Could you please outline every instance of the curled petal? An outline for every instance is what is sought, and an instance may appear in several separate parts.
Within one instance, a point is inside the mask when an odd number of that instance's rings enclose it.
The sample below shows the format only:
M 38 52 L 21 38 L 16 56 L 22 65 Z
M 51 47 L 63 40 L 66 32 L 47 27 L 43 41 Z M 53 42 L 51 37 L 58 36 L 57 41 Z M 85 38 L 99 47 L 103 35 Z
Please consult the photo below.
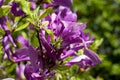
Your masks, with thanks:
M 66 52 L 65 55 L 61 56 L 61 58 L 62 60 L 72 55 L 74 55 L 75 51 L 74 50 L 70 50 Z
M 82 56 L 77 56 L 75 57 L 65 64 L 67 66 L 71 66 L 75 64 L 78 64 L 79 66 L 79 68 L 87 69 L 89 67 L 93 67 L 94 65 L 94 64 L 91 59 L 87 56 L 85 55 L 80 55 Z
M 78 64 L 84 59 L 88 59 L 90 58 L 85 55 L 80 55 L 82 56 L 77 56 L 72 59 L 68 62 L 65 64 L 68 66 L 70 66 L 74 64 Z
M 28 57 L 29 52 L 28 48 L 25 47 L 25 48 L 18 49 L 13 55 L 14 61 L 17 62 L 25 61 L 30 60 L 29 55 Z
M 101 61 L 97 54 L 91 50 L 86 48 L 84 50 L 84 54 L 90 58 L 94 64 L 95 65 L 101 63 Z
M 25 66 L 22 64 L 18 65 L 16 68 L 17 75 L 19 79 L 20 80 L 22 80 L 22 76 L 24 73 L 23 74 Z

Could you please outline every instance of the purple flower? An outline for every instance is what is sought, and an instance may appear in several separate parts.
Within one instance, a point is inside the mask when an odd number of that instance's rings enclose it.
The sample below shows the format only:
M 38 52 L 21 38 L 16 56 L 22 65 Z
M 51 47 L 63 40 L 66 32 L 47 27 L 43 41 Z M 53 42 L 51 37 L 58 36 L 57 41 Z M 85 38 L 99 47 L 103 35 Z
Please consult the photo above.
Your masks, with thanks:
M 0 0 L 0 8 L 2 6 L 5 1 L 6 0 Z
M 69 57 L 69 56 L 73 57 L 66 65 L 72 66 L 74 64 L 78 64 L 80 68 L 82 68 L 86 69 L 91 66 L 92 67 L 100 63 L 101 61 L 95 52 L 92 51 L 87 48 L 90 44 L 91 43 L 93 42 L 93 38 L 91 38 L 89 37 L 89 33 L 85 34 L 84 31 L 84 30 L 86 27 L 86 23 L 76 22 L 77 21 L 77 17 L 76 13 L 72 12 L 69 8 L 63 7 L 59 7 L 58 9 L 54 11 L 55 12 L 50 15 L 48 15 L 45 19 L 45 21 L 49 21 L 49 23 L 47 27 L 44 27 L 51 30 L 52 30 L 54 34 L 54 37 L 55 41 L 61 39 L 60 44 L 58 45 L 57 46 L 59 46 L 58 49 L 56 46 L 56 45 L 52 44 L 52 40 L 50 40 L 49 36 L 51 35 L 47 34 L 49 35 L 45 35 L 45 31 L 41 31 L 40 34 L 44 36 L 42 38 L 41 36 L 41 41 L 44 47 L 48 53 L 46 53 L 53 61 L 57 60 L 64 61 L 64 59 Z M 81 49 L 84 48 L 84 55 L 77 56 L 76 52 Z
M 77 15 L 75 11 L 73 12 L 68 8 L 72 5 L 71 0 L 53 0 L 53 2 L 46 4 L 42 7 L 54 7 L 53 12 L 46 17 L 41 20 L 40 19 L 40 23 L 46 21 L 49 23 L 43 27 L 40 27 L 39 30 L 34 26 L 36 25 L 32 24 L 30 26 L 30 30 L 34 30 L 37 31 L 37 37 L 40 45 L 35 48 L 31 45 L 30 46 L 28 40 L 23 37 L 22 35 L 18 35 L 16 40 L 21 45 L 16 47 L 16 45 L 12 37 L 11 32 L 7 26 L 6 21 L 10 19 L 7 19 L 9 18 L 4 16 L 0 18 L 0 28 L 2 28 L 5 32 L 5 34 L 2 39 L 2 43 L 4 51 L 10 61 L 12 61 L 18 64 L 17 69 L 16 67 L 17 74 L 19 79 L 22 80 L 21 73 L 22 75 L 24 70 L 24 73 L 26 80 L 44 80 L 49 76 L 54 76 L 56 66 L 60 65 L 59 64 L 59 63 L 64 66 L 71 66 L 75 64 L 76 64 L 80 67 L 79 68 L 87 69 L 88 67 L 92 67 L 100 63 L 101 61 L 96 53 L 89 49 L 88 48 L 93 41 L 93 38 L 90 37 L 88 32 L 87 34 L 84 33 L 84 29 L 86 28 L 86 23 L 77 22 Z M 24 13 L 21 8 L 17 2 L 12 2 L 11 4 L 10 2 L 11 9 L 11 13 L 15 16 L 20 16 L 24 15 Z M 30 5 L 31 10 L 34 10 L 36 7 L 36 3 L 33 1 L 35 0 L 29 0 L 31 4 Z M 79 50 L 80 50 L 83 49 L 84 51 L 85 52 L 81 55 L 79 55 L 77 54 Z M 70 57 L 72 59 L 65 63 L 64 60 L 65 59 Z M 0 1 L 0 5 L 1 7 L 4 1 Z M 21 62 L 23 62 L 25 61 L 24 65 L 23 66 Z
M 8 17 L 4 17 L 4 16 L 0 18 L 0 25 L 6 33 L 5 32 L 5 36 L 7 36 L 10 42 L 15 46 L 16 46 L 13 40 L 10 32 L 6 24 L 7 18 Z
M 40 53 L 35 49 L 31 46 L 29 46 L 29 50 L 27 51 L 29 51 L 28 56 L 29 54 L 31 64 L 26 65 L 24 73 L 27 80 L 43 80 L 48 76 L 52 75 L 53 73 L 50 72 L 46 69 L 42 69 L 46 66 L 44 65 L 48 65 L 48 63 L 44 64 L 43 58 L 42 57 Z
M 13 55 L 14 62 L 19 62 L 31 60 L 30 59 L 28 55 L 29 53 L 29 49 L 26 47 L 22 48 L 21 48 L 15 51 L 15 53 Z
M 79 66 L 79 68 L 87 69 L 88 67 L 93 66 L 93 64 L 91 60 L 88 56 L 84 55 L 79 55 L 81 56 L 76 56 L 65 64 L 67 66 L 71 66 L 75 64 L 78 64 Z
M 61 7 L 59 9 L 60 12 L 61 10 L 60 15 L 61 19 L 65 21 L 77 22 L 75 21 L 77 21 L 77 17 L 76 12 L 72 12 L 69 8 Z
M 24 14 L 24 13 L 20 7 L 18 3 L 14 2 L 13 2 L 9 4 L 13 7 L 11 7 L 11 12 L 12 12 L 14 16 L 20 16 Z
M 65 47 L 71 45 L 69 44 L 73 44 L 76 43 L 74 44 L 81 43 L 82 43 L 81 39 L 79 38 L 82 34 L 83 31 L 86 26 L 86 23 L 79 23 L 71 22 L 66 25 L 65 26 L 65 28 L 62 33 L 62 37 L 63 41 L 62 46 L 64 46 Z M 67 23 L 63 23 L 65 24 Z M 82 36 L 82 38 L 83 38 L 83 37 Z
M 2 40 L 2 44 L 4 51 L 5 54 L 4 55 L 6 54 L 9 60 L 12 61 L 12 58 L 10 56 L 10 46 L 8 41 L 9 41 L 8 37 L 6 36 L 4 36 Z
M 44 48 L 45 52 L 45 56 L 49 59 L 53 61 L 51 62 L 56 62 L 57 58 L 56 60 L 55 49 L 53 47 L 53 45 L 52 47 L 46 39 L 45 39 L 44 35 L 41 34 L 40 37 L 42 44 L 43 45 L 45 49 Z
M 74 46 L 75 49 L 75 46 L 78 50 L 81 49 L 81 46 L 76 45 L 81 43 L 82 45 L 82 40 L 78 37 L 81 37 L 87 42 L 91 43 L 92 41 L 93 40 L 89 39 L 89 36 L 86 36 L 83 31 L 85 29 L 86 25 L 86 23 L 75 22 L 77 21 L 77 17 L 76 13 L 75 13 L 71 11 L 70 10 L 69 8 L 61 7 L 59 7 L 58 10 L 54 10 L 56 11 L 52 14 L 46 17 L 45 20 L 49 21 L 49 24 L 47 28 L 53 31 L 54 32 L 54 36 L 55 40 L 60 39 L 58 38 L 63 39 L 60 41 L 62 41 L 60 46 L 63 48 L 68 47 L 70 47 L 70 45 Z M 50 39 L 48 42 L 50 43 Z M 49 36 L 48 37 L 49 39 Z
M 31 76 L 34 71 L 33 72 L 33 67 L 29 65 L 26 65 L 24 72 L 24 74 L 26 78 L 26 80 L 36 80 Z
M 53 2 L 51 3 L 47 3 L 43 4 L 43 7 L 46 8 L 51 7 L 60 6 L 71 7 L 72 3 L 72 1 L 70 0 L 53 0 Z
M 59 38 L 57 37 L 62 34 L 63 30 L 65 31 L 65 29 L 63 29 L 67 27 L 69 29 L 71 27 L 68 27 L 69 25 L 74 24 L 72 25 L 76 24 L 71 22 L 76 22 L 77 18 L 77 15 L 71 11 L 70 10 L 69 8 L 61 7 L 59 8 L 57 9 L 59 10 L 57 10 L 52 14 L 46 17 L 45 20 L 49 21 L 48 29 L 50 29 L 54 31 L 55 37 L 55 38 Z
M 24 73 L 23 74 L 25 67 L 26 66 L 22 64 L 18 64 L 16 68 L 17 75 L 19 79 L 20 80 L 22 80 L 22 76 Z
M 63 5 L 61 6 L 71 7 L 72 3 L 71 0 L 53 0 L 53 3 L 57 5 Z
M 24 72 L 24 74 L 26 78 L 26 80 L 46 80 L 44 79 L 48 76 L 52 76 L 53 74 L 54 73 L 49 73 L 48 70 L 46 70 L 40 75 L 39 73 L 35 73 L 33 67 L 30 65 L 26 65 Z
M 61 56 L 61 59 L 64 59 L 71 56 L 75 55 L 75 51 L 73 50 L 69 50 L 67 51 L 63 51 L 63 54 L 65 55 Z
M 32 1 L 31 0 L 30 5 L 31 10 L 34 10 L 36 7 L 36 3 Z
M 94 66 L 100 63 L 101 63 L 101 61 L 97 54 L 91 50 L 86 48 L 84 50 L 84 54 L 90 58 L 94 65 Z
M 10 47 L 10 42 L 15 48 L 16 46 L 16 44 L 14 42 L 10 32 L 6 24 L 6 22 L 8 18 L 4 16 L 0 18 L 0 24 L 1 28 L 5 31 L 5 35 L 3 37 L 2 42 L 3 48 L 5 52 L 5 53 L 10 61 L 12 61 L 11 56 L 10 58 L 10 53 L 12 53 L 12 51 Z
M 31 64 L 33 68 L 34 72 L 40 72 L 38 71 L 43 69 L 43 61 L 41 56 L 42 55 L 38 53 L 37 50 L 35 50 L 31 45 L 29 48 L 29 52 L 28 56 L 29 54 Z
M 79 68 L 87 69 L 88 67 L 92 67 L 100 63 L 101 61 L 96 53 L 91 50 L 87 49 L 84 49 L 84 54 L 79 56 L 76 56 L 65 64 L 67 66 L 71 66 L 75 64 L 78 64 L 79 66 Z
M 28 47 L 29 43 L 30 42 L 21 35 L 20 34 L 17 38 L 17 40 L 22 46 L 23 47 Z

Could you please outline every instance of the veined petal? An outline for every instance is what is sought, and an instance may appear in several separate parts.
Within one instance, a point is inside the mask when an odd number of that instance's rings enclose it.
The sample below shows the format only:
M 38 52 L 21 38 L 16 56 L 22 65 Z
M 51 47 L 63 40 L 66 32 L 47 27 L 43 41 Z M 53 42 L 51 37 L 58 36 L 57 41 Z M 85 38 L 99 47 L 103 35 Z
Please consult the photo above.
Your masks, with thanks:
M 13 55 L 14 61 L 17 62 L 25 61 L 30 60 L 29 55 L 28 57 L 29 51 L 29 49 L 25 47 L 25 48 L 18 49 Z
M 99 64 L 101 61 L 97 54 L 91 50 L 86 48 L 84 48 L 84 54 L 87 56 L 93 61 L 94 65 Z
M 67 21 L 76 22 L 77 20 L 77 15 L 74 11 L 73 13 L 69 8 L 64 7 L 60 7 L 61 11 L 60 16 L 62 19 L 62 20 Z
M 22 64 L 18 64 L 20 65 L 17 65 L 16 69 L 17 75 L 19 79 L 20 80 L 22 80 L 22 76 L 24 73 L 23 74 L 25 67 L 26 66 Z
M 78 64 L 84 59 L 88 59 L 90 58 L 85 55 L 80 55 L 82 56 L 77 56 L 75 57 L 65 64 L 65 65 L 70 66 L 74 64 Z
M 39 71 L 38 60 L 39 55 L 38 54 L 36 50 L 31 46 L 29 46 L 28 52 L 30 53 L 28 54 L 30 58 L 30 59 L 34 72 Z M 41 62 L 40 63 L 41 65 Z
M 76 52 L 74 50 L 70 50 L 66 52 L 64 56 L 63 54 L 61 57 L 62 60 L 74 54 Z
M 34 74 L 33 67 L 31 65 L 27 64 L 25 67 L 24 74 L 26 78 L 26 80 L 34 80 L 34 79 L 31 75 L 33 72 Z

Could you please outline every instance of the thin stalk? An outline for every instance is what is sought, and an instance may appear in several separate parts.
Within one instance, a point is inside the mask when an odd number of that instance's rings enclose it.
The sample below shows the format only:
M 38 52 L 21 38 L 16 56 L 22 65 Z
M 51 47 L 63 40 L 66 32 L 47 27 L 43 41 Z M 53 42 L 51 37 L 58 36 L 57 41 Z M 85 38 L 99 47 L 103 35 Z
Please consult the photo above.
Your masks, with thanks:
M 39 44 L 40 48 L 39 46 L 41 54 L 41 56 L 43 61 L 42 65 L 43 63 L 43 72 L 45 67 L 44 57 L 42 56 L 44 56 L 43 52 L 42 45 L 39 34 L 39 30 L 35 30 L 37 31 L 37 36 Z
M 41 42 L 39 34 L 39 32 L 40 31 L 36 30 L 37 32 L 37 36 L 40 48 L 40 50 L 42 58 L 43 58 L 43 51 Z

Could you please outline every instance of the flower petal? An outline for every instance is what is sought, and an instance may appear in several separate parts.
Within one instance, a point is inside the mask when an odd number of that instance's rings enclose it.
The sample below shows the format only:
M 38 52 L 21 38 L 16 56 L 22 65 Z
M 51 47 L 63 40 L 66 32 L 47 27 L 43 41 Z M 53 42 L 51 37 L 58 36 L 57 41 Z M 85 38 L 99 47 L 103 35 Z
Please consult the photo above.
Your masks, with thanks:
M 29 49 L 25 47 L 25 48 L 18 49 L 15 53 L 16 54 L 13 54 L 14 61 L 17 62 L 25 61 L 30 60 L 30 59 L 28 55 L 29 53 Z
M 72 3 L 71 0 L 54 0 L 54 4 L 60 5 L 68 7 L 71 7 Z
M 84 54 L 90 58 L 93 62 L 95 65 L 100 63 L 101 61 L 97 54 L 91 50 L 86 48 L 84 50 Z

